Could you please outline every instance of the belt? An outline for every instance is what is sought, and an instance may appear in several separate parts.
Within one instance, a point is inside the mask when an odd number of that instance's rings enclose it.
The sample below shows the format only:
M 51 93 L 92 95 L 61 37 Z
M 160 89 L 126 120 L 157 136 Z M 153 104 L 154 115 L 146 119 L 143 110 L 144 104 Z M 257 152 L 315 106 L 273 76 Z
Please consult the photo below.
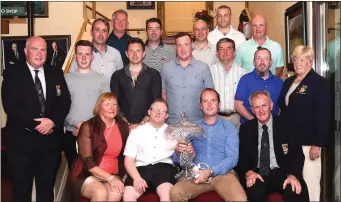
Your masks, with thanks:
M 238 112 L 232 111 L 230 112 L 219 112 L 217 113 L 221 116 L 227 116 L 225 117 L 230 116 L 235 114 Z

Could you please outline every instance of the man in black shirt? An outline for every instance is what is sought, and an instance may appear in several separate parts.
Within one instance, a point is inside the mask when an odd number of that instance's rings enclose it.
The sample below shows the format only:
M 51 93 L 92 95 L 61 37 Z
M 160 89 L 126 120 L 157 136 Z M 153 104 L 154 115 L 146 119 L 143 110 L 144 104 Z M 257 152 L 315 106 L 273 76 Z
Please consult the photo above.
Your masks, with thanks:
M 121 110 L 121 114 L 130 124 L 130 131 L 139 125 L 143 124 L 149 120 L 148 111 L 150 104 L 157 98 L 161 98 L 161 77 L 158 71 L 142 63 L 145 53 L 145 46 L 143 42 L 140 38 L 131 38 L 128 42 L 126 53 L 130 62 L 124 68 L 117 71 L 112 75 L 110 84 L 111 90 L 117 97 Z

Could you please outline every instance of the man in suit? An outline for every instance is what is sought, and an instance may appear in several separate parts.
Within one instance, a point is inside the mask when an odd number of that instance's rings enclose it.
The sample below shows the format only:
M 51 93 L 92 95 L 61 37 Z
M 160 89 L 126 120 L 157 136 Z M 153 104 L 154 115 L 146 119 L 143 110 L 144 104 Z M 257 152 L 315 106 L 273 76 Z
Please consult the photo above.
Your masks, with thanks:
M 4 75 L 2 87 L 2 100 L 4 109 L 7 114 L 6 133 L 5 145 L 8 151 L 9 162 L 12 174 L 13 196 L 13 202 L 31 202 L 31 198 L 33 180 L 35 177 L 36 193 L 37 202 L 52 202 L 54 198 L 53 190 L 57 172 L 60 162 L 61 152 L 60 143 L 64 120 L 68 112 L 71 103 L 70 96 L 63 74 L 62 70 L 53 68 L 47 68 L 44 64 L 46 60 L 47 48 L 46 41 L 40 37 L 35 36 L 28 39 L 24 50 L 26 57 L 26 63 L 14 68 L 9 68 L 4 71 Z
M 271 111 L 273 106 L 269 92 L 265 91 L 256 91 L 249 98 L 251 108 L 254 113 L 256 118 L 241 124 L 239 136 L 240 141 L 239 150 L 239 160 L 237 166 L 237 170 L 242 184 L 246 190 L 249 201 L 266 201 L 268 194 L 275 192 L 279 192 L 283 194 L 284 201 L 297 201 L 302 202 L 309 201 L 309 197 L 307 187 L 302 175 L 304 161 L 304 157 L 301 147 L 289 138 L 290 132 L 287 125 L 283 125 L 277 117 L 272 117 Z
M 12 43 L 11 48 L 12 48 L 7 57 L 6 56 L 7 62 L 6 67 L 11 67 L 9 66 L 17 65 L 21 62 L 23 62 L 24 57 L 21 51 L 20 53 L 18 47 L 17 43 Z
M 66 55 L 62 50 L 60 50 L 56 41 L 53 41 L 51 47 L 52 45 L 52 51 L 49 55 L 49 65 L 52 67 L 62 69 L 62 68 Z

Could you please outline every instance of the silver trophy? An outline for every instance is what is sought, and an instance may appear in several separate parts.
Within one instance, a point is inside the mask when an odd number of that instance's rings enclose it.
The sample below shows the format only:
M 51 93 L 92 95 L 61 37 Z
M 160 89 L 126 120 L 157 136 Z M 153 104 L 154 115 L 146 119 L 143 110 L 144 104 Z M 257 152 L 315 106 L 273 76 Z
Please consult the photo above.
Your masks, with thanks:
M 198 125 L 188 120 L 188 116 L 186 113 L 182 113 L 180 122 L 169 126 L 165 129 L 165 139 L 170 140 L 182 141 L 188 143 L 194 138 L 198 139 L 205 138 L 205 133 L 203 129 Z M 175 179 L 179 181 L 182 180 L 187 180 L 192 178 L 196 176 L 195 172 L 198 170 L 198 166 L 196 166 L 193 162 L 193 156 L 190 154 L 186 152 L 182 152 L 180 155 L 180 165 L 183 170 L 179 172 L 179 173 L 175 175 Z

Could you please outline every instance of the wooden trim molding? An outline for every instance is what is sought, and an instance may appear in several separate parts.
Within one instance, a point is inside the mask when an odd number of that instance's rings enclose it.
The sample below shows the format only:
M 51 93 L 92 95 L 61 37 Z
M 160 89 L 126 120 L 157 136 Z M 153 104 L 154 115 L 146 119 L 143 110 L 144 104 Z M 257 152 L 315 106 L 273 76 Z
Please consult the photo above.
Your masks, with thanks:
M 166 26 L 165 21 L 165 2 L 161 1 L 163 2 L 157 2 L 157 18 L 160 19 L 161 23 L 163 27 L 163 29 L 164 31 Z M 166 32 L 163 32 L 163 36 L 166 36 Z
M 9 20 L 7 20 L 1 19 L 1 34 L 9 34 Z

